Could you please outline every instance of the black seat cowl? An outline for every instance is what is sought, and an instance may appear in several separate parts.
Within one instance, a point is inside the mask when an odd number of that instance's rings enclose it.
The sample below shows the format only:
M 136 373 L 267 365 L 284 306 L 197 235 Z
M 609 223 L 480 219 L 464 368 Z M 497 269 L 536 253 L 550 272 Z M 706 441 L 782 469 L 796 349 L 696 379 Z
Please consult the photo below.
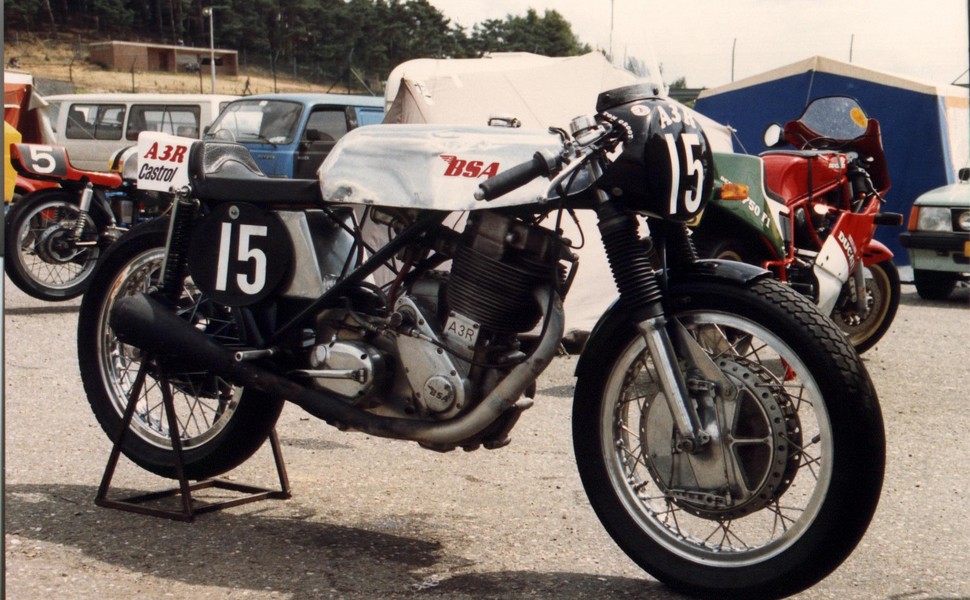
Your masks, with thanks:
M 208 201 L 233 201 L 253 203 L 288 203 L 301 204 L 321 202 L 320 189 L 318 180 L 275 178 L 267 177 L 259 168 L 248 149 L 244 145 L 220 141 L 205 141 L 194 144 L 189 158 L 190 174 L 193 190 L 197 198 Z

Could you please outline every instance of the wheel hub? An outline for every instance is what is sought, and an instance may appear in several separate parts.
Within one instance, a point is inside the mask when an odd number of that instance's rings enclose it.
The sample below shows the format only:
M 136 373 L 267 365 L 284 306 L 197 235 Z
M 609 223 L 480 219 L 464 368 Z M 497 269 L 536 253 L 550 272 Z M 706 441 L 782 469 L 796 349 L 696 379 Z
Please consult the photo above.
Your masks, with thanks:
M 41 233 L 35 246 L 35 250 L 40 258 L 46 262 L 56 264 L 61 264 L 73 261 L 83 250 L 78 248 L 74 242 L 71 230 L 61 225 L 57 225 L 48 228 Z
M 861 314 L 856 303 L 848 300 L 839 312 L 839 316 L 841 317 L 841 321 L 850 327 L 857 327 L 860 325 L 873 314 L 872 308 L 875 304 L 875 300 L 873 292 L 870 286 L 870 281 L 867 279 L 865 288 L 862 292 L 864 295 L 865 307 L 865 312 Z
M 641 440 L 645 440 L 644 459 L 651 475 L 670 500 L 691 514 L 710 519 L 737 518 L 760 510 L 781 496 L 787 489 L 797 471 L 801 455 L 801 429 L 796 413 L 783 389 L 758 366 L 736 358 L 724 358 L 717 361 L 718 366 L 737 388 L 738 394 L 730 401 L 717 396 L 709 406 L 699 410 L 703 427 L 711 437 L 711 442 L 697 452 L 689 453 L 677 451 L 673 419 L 662 394 L 658 394 L 643 413 L 641 424 Z

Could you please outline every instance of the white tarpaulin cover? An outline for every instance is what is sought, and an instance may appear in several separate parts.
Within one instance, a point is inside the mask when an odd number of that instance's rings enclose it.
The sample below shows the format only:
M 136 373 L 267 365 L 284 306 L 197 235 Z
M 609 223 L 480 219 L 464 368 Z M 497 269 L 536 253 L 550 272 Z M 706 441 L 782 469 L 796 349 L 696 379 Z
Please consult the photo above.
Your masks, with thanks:
M 637 76 L 614 66 L 599 52 L 574 57 L 548 57 L 526 53 L 493 54 L 482 59 L 417 59 L 403 63 L 390 72 L 385 93 L 385 123 L 424 123 L 486 125 L 490 116 L 515 117 L 527 128 L 567 127 L 572 118 L 582 115 L 593 115 L 599 92 L 637 83 Z M 732 152 L 731 134 L 728 128 L 695 112 L 715 151 Z
M 426 123 L 457 125 L 486 125 L 491 116 L 514 117 L 522 123 L 522 128 L 546 129 L 551 126 L 567 128 L 572 117 L 595 114 L 596 101 L 600 92 L 639 82 L 635 75 L 611 65 L 601 53 L 592 53 L 576 57 L 554 58 L 525 53 L 506 53 L 479 59 L 421 59 L 405 62 L 390 72 L 385 95 L 385 123 Z M 579 216 L 582 232 L 567 219 L 563 220 L 564 235 L 576 243 L 585 242 L 579 252 L 581 266 L 565 304 L 566 331 L 589 331 L 617 295 L 593 213 L 581 210 Z M 714 151 L 732 152 L 730 131 L 725 127 L 697 113 Z

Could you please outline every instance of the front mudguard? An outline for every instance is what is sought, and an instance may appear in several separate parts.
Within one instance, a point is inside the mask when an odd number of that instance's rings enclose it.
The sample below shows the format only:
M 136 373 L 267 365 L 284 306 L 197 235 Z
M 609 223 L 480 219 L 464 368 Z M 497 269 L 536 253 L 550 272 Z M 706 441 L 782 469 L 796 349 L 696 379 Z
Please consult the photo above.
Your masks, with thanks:
M 871 239 L 862 255 L 863 264 L 867 266 L 880 263 L 891 259 L 895 256 L 890 249 L 884 244 L 876 239 Z
M 726 260 L 704 259 L 695 262 L 686 269 L 669 271 L 668 284 L 672 287 L 683 281 L 710 281 L 735 285 L 740 287 L 765 278 L 772 278 L 771 272 L 750 264 Z M 577 362 L 575 373 L 576 377 L 583 376 L 597 361 L 597 357 L 585 350 L 598 348 L 600 343 L 607 343 L 616 337 L 621 328 L 635 325 L 627 306 L 616 299 L 599 319 L 593 328 L 584 350 Z

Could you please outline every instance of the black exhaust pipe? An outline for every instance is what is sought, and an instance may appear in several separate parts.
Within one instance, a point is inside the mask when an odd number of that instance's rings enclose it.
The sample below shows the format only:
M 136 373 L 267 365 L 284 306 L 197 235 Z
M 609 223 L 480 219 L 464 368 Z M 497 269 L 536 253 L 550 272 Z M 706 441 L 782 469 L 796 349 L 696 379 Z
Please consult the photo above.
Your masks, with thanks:
M 282 396 L 299 403 L 306 395 L 312 394 L 313 413 L 320 418 L 351 425 L 357 420 L 353 407 L 329 397 L 324 393 L 306 389 L 248 361 L 236 361 L 234 352 L 220 345 L 155 299 L 140 293 L 117 300 L 111 310 L 109 324 L 120 341 L 140 349 L 151 355 L 177 357 L 178 362 L 200 366 L 237 384 L 257 389 L 275 396 Z
M 178 361 L 200 366 L 241 386 L 250 387 L 295 403 L 312 415 L 342 429 L 352 429 L 380 437 L 411 440 L 423 443 L 440 445 L 456 444 L 481 432 L 505 411 L 514 406 L 525 389 L 534 381 L 555 355 L 563 329 L 562 303 L 556 297 L 549 326 L 537 349 L 530 358 L 516 367 L 474 410 L 459 418 L 448 421 L 427 421 L 384 417 L 369 413 L 321 391 L 303 386 L 246 360 L 236 360 L 235 352 L 223 347 L 158 301 L 144 294 L 140 293 L 117 300 L 111 310 L 109 323 L 120 341 L 141 349 L 152 355 L 177 357 Z M 549 305 L 547 296 L 539 300 L 544 310 Z

